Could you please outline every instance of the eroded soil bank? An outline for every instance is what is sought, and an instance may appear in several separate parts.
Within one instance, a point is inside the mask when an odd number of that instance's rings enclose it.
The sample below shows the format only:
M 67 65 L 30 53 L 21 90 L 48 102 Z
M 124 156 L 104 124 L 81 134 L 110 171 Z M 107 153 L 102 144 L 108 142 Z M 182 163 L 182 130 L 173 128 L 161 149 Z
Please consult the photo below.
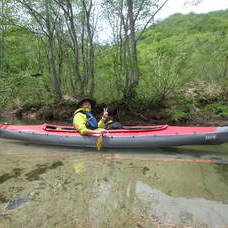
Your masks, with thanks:
M 194 112 L 194 110 L 189 111 L 192 112 L 194 117 L 190 118 L 185 117 L 178 119 L 174 119 L 167 110 L 171 108 L 161 104 L 156 105 L 130 104 L 126 102 L 116 102 L 114 103 L 106 104 L 102 103 L 97 105 L 93 112 L 97 117 L 99 119 L 102 113 L 104 107 L 108 107 L 109 111 L 110 119 L 120 122 L 125 125 L 155 125 L 159 124 L 182 125 L 196 125 L 207 126 L 216 125 L 214 126 L 228 125 L 228 117 L 217 117 L 209 118 L 205 115 L 206 116 L 199 115 L 198 117 Z M 20 108 L 8 109 L 3 110 L 0 114 L 0 117 L 5 118 L 15 118 L 23 120 L 39 120 L 51 122 L 59 121 L 71 123 L 75 111 L 77 107 L 77 103 L 52 103 L 54 104 L 42 105 L 27 105 Z

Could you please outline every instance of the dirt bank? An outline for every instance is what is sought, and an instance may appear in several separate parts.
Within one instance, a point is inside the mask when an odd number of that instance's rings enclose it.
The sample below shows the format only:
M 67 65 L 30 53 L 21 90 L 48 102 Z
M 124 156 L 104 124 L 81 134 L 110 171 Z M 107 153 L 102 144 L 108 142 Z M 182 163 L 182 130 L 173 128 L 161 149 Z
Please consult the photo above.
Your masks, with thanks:
M 137 105 L 130 105 L 124 102 L 117 102 L 106 105 L 107 104 L 98 104 L 94 112 L 98 119 L 100 118 L 102 111 L 104 107 L 108 106 L 110 118 L 116 121 L 120 122 L 126 125 L 155 125 L 159 124 L 182 125 L 194 125 L 209 126 L 216 125 L 214 126 L 228 125 L 228 118 L 214 118 L 209 120 L 206 118 L 199 117 L 193 119 L 183 118 L 179 120 L 174 120 L 167 111 L 167 107 L 163 106 L 158 107 Z M 52 122 L 59 121 L 67 122 L 71 123 L 77 104 L 75 103 L 53 103 L 55 104 L 43 105 L 28 105 L 21 108 L 16 109 L 12 110 L 6 109 L 2 111 L 1 116 L 2 118 L 7 117 L 14 117 L 23 120 L 39 120 Z

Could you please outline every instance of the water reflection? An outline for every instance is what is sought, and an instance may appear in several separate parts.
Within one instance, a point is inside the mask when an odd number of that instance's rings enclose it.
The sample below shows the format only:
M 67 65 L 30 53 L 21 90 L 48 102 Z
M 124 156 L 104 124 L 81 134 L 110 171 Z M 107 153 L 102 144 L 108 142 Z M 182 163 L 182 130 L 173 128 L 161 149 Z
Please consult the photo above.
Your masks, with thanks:
M 148 205 L 148 213 L 152 215 L 155 218 L 157 218 L 157 222 L 169 224 L 170 221 L 175 224 L 182 224 L 187 226 L 198 225 L 204 225 L 211 224 L 206 227 L 211 227 L 213 228 L 218 227 L 222 227 L 226 224 L 228 224 L 228 205 L 218 202 L 211 200 L 207 200 L 203 198 L 192 198 L 190 199 L 178 197 L 171 197 L 159 190 L 141 182 L 136 182 L 136 195 L 141 201 L 144 205 Z
M 196 147 L 184 147 L 148 150 L 105 150 L 98 152 L 94 149 L 87 149 L 34 145 L 29 143 L 0 139 L 0 227 L 92 227 L 96 228 L 105 227 L 163 227 L 198 227 L 225 228 L 228 216 L 228 166 L 220 161 L 228 161 L 228 145 Z M 210 160 L 218 161 L 210 164 Z

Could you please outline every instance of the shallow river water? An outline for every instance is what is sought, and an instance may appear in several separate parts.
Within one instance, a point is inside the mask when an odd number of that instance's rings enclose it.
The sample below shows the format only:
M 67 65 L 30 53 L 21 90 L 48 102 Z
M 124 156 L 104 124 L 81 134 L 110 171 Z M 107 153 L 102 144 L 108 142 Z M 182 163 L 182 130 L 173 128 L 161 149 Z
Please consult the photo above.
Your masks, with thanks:
M 122 149 L 110 150 L 104 149 L 98 153 L 95 149 L 72 148 L 37 145 L 12 140 L 0 139 L 0 227 L 32 227 L 70 227 L 85 228 L 148 227 L 163 228 L 167 227 L 186 228 L 228 228 L 228 144 L 217 146 L 198 146 L 143 150 L 130 150 Z

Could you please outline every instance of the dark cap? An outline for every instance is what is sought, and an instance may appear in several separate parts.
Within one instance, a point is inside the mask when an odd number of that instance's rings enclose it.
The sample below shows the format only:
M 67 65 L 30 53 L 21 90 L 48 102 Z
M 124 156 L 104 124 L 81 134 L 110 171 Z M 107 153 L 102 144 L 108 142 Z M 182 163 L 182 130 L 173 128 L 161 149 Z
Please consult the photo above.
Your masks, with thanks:
M 84 98 L 80 100 L 77 105 L 77 109 L 78 107 L 79 109 L 84 102 L 89 102 L 90 103 L 92 108 L 94 108 L 96 105 L 96 101 L 89 98 Z

